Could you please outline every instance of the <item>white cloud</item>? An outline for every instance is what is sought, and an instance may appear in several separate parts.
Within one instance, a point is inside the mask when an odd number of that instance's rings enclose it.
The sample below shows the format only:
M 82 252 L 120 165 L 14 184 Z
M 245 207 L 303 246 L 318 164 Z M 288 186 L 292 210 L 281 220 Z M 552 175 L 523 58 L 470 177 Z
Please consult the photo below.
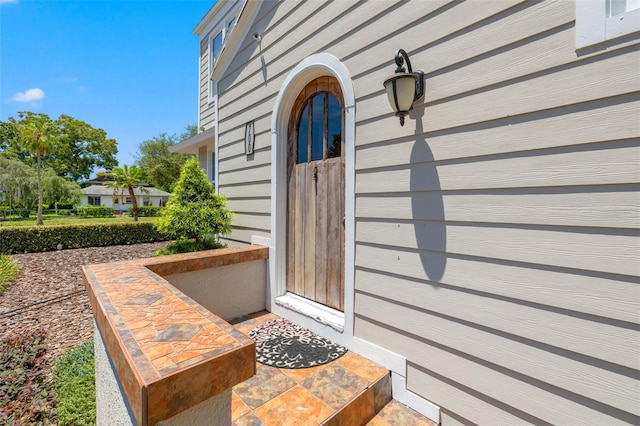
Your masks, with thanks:
M 39 100 L 44 99 L 45 95 L 44 91 L 39 88 L 31 88 L 23 92 L 19 92 L 14 95 L 12 99 L 17 102 L 27 102 Z M 1 1 L 7 1 L 5 0 L 0 0 Z

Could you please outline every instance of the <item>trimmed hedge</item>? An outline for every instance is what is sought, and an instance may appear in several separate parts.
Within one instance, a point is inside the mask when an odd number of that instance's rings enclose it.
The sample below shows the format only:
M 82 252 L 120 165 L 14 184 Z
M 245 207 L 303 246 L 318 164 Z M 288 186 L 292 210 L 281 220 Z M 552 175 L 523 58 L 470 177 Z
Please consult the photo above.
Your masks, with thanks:
M 157 231 L 153 223 L 149 222 L 132 222 L 129 223 L 91 224 L 48 226 L 10 227 L 0 227 L 0 254 L 11 254 L 49 251 L 56 250 L 59 244 L 65 249 L 70 248 L 77 248 L 144 243 L 169 240 L 166 236 Z
M 160 215 L 161 207 L 155 206 L 138 206 L 138 217 L 159 217 Z M 128 215 L 133 217 L 133 207 L 129 205 L 128 210 Z
M 78 207 L 77 212 L 78 217 L 112 217 L 114 214 L 114 209 L 111 207 L 95 207 L 92 206 L 88 207 Z

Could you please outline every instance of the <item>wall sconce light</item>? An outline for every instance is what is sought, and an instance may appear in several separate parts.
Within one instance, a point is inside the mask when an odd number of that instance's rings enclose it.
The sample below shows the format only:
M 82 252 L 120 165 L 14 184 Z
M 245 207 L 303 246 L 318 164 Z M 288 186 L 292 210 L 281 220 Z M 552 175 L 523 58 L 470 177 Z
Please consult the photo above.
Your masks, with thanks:
M 384 86 L 386 90 L 389 103 L 394 111 L 396 116 L 399 117 L 401 126 L 404 126 L 404 118 L 413 107 L 413 103 L 424 95 L 424 74 L 421 70 L 414 73 L 407 53 L 402 49 L 395 51 L 395 62 L 397 66 L 395 73 L 384 81 Z M 406 73 L 404 67 L 405 61 L 407 66 Z

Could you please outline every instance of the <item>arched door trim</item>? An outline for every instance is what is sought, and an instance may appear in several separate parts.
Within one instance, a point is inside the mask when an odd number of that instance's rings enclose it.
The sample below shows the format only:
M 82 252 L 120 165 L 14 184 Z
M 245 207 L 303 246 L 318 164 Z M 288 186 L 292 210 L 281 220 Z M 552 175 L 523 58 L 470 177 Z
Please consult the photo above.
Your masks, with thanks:
M 353 336 L 354 302 L 355 200 L 355 96 L 351 77 L 345 65 L 334 56 L 326 53 L 310 55 L 296 66 L 287 77 L 275 101 L 271 124 L 272 138 L 271 208 L 270 271 L 270 282 L 268 298 L 269 310 L 279 315 L 286 316 L 317 333 L 348 346 Z M 287 145 L 289 116 L 294 103 L 300 92 L 310 81 L 321 76 L 332 76 L 339 81 L 343 95 L 344 110 L 345 172 L 345 211 L 344 314 L 317 304 L 302 301 L 286 293 L 286 227 L 287 181 Z

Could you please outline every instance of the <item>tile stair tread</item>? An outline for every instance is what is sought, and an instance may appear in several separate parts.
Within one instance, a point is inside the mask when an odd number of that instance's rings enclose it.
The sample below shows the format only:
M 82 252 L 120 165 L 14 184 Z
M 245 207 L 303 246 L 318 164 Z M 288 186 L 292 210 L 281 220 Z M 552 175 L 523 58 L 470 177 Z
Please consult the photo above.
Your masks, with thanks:
M 250 424 L 257 425 L 282 424 L 322 424 L 326 426 L 352 424 L 367 424 L 391 399 L 391 383 L 389 371 L 381 366 L 352 352 L 348 352 L 344 356 L 333 362 L 309 369 L 289 370 L 257 365 L 258 374 L 248 381 L 240 384 L 233 388 L 234 408 L 232 415 L 232 425 Z M 234 323 L 234 327 L 245 333 L 258 324 L 275 316 L 266 312 L 262 315 L 255 315 L 243 321 Z M 271 383 L 278 383 L 279 389 L 275 392 L 267 386 L 265 380 Z M 336 378 L 341 378 L 345 383 L 335 383 Z
M 234 412 L 232 416 L 233 425 L 310 424 L 321 424 L 325 426 L 343 425 L 394 426 L 437 426 L 438 424 L 423 416 L 410 408 L 391 398 L 391 383 L 389 370 L 361 356 L 350 351 L 335 361 L 321 366 L 294 370 L 273 368 L 257 364 L 258 375 L 254 377 L 251 387 L 246 386 L 247 382 L 237 385 L 233 391 Z M 336 407 L 339 400 L 334 394 L 324 396 L 325 392 L 335 392 L 337 386 L 329 383 L 332 376 L 336 376 L 338 371 L 342 377 L 351 378 L 351 386 L 359 382 L 357 390 L 352 389 L 352 396 L 337 409 L 331 407 Z M 234 327 L 246 334 L 264 321 L 278 317 L 270 313 L 264 312 L 254 314 L 234 323 Z M 267 400 L 264 392 L 272 391 L 266 383 L 279 383 L 282 388 Z M 300 416 L 304 411 L 305 397 L 314 411 Z M 370 403 L 370 398 L 374 399 L 373 410 Z
M 402 404 L 396 400 L 392 400 L 375 415 L 366 425 L 371 426 L 437 426 L 438 424 L 420 414 L 408 407 Z

